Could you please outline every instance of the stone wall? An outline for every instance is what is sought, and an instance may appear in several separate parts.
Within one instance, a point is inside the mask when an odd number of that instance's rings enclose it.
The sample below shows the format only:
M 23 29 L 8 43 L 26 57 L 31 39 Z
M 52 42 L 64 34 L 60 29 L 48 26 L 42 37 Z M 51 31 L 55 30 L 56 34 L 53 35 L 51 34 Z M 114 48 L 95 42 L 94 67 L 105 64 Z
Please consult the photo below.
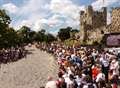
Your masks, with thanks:
M 102 30 L 101 27 L 105 27 L 107 22 L 107 9 L 105 7 L 100 10 L 102 11 L 94 11 L 92 7 L 93 6 L 88 6 L 86 9 L 86 11 L 81 11 L 80 14 L 80 31 L 79 36 L 80 34 L 80 40 L 85 41 L 95 41 L 99 39 L 99 36 L 101 39 L 101 35 L 100 35 Z
M 93 41 L 97 41 L 99 42 L 102 38 L 104 35 L 105 34 L 113 33 L 117 33 L 119 32 L 120 34 L 120 6 L 119 8 L 115 8 L 113 9 L 111 14 L 112 16 L 112 20 L 111 24 L 107 25 L 107 11 L 106 7 L 104 7 L 100 10 L 102 11 L 94 11 L 92 8 L 92 6 L 88 6 L 86 10 L 87 11 L 81 11 L 80 14 L 80 33 L 77 34 L 77 37 L 79 34 L 80 38 L 80 41 L 90 41 L 92 43 Z
M 108 27 L 109 32 L 120 32 L 120 7 L 118 8 L 114 8 L 112 11 L 112 21 L 110 25 Z

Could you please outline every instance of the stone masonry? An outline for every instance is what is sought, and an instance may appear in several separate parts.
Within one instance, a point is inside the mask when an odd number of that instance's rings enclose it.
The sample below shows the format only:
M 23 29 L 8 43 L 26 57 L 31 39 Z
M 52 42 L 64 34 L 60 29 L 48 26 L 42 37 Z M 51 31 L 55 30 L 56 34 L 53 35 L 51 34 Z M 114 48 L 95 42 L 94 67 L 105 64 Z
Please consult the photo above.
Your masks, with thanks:
M 81 11 L 80 14 L 80 34 L 79 32 L 80 40 L 81 40 L 85 42 L 91 41 L 92 44 L 94 41 L 98 41 L 99 42 L 101 40 L 105 33 L 118 32 L 120 32 L 120 8 L 114 8 L 112 11 L 112 20 L 111 24 L 107 25 L 107 9 L 108 8 L 104 7 L 99 11 L 94 11 L 92 7 L 93 6 L 88 6 L 85 11 Z
M 112 20 L 111 24 L 107 26 L 108 31 L 111 33 L 116 32 L 120 32 L 120 7 L 118 8 L 114 8 L 112 11 Z
M 107 23 L 107 11 L 106 7 L 104 7 L 100 10 L 102 11 L 94 11 L 92 7 L 93 6 L 88 6 L 86 9 L 86 11 L 81 11 L 80 14 L 80 39 L 83 41 L 90 41 L 88 40 L 92 41 L 90 40 L 95 41 L 96 41 L 98 37 L 98 34 L 101 34 L 102 29 L 101 31 L 100 29 L 101 27 L 105 27 Z

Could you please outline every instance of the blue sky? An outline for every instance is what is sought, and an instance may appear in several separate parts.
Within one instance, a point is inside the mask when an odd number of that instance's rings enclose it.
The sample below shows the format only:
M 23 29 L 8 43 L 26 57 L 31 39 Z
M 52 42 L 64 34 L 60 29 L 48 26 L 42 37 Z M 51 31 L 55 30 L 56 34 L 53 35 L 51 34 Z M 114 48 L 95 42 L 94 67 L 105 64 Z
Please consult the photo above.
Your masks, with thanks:
M 24 25 L 31 27 L 32 30 L 38 31 L 42 29 L 46 29 L 46 31 L 53 33 L 57 33 L 60 28 L 70 26 L 74 28 L 79 29 L 79 14 L 80 10 L 84 10 L 86 6 L 91 5 L 92 5 L 95 10 L 97 10 L 101 8 L 102 6 L 107 6 L 108 8 L 118 6 L 120 6 L 120 0 L 104 0 L 104 5 L 103 4 L 103 0 L 0 0 L 0 8 L 5 9 L 6 9 L 12 20 L 11 25 L 13 27 L 16 29 L 18 29 Z M 110 14 L 108 11 L 108 21 L 110 21 Z

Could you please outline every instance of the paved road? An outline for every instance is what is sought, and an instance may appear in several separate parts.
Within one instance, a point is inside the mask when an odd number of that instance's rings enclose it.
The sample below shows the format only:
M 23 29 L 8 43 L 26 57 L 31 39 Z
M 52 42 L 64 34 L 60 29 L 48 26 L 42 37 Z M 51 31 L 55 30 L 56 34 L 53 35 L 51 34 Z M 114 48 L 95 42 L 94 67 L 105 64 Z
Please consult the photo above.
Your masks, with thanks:
M 41 52 L 41 51 L 33 47 L 28 49 L 30 53 L 27 57 L 28 58 L 24 58 L 16 62 L 7 64 L 2 64 L 0 70 L 0 88 L 39 88 L 44 85 L 45 85 L 46 81 L 48 76 L 53 76 L 54 78 L 56 77 L 57 69 L 58 69 L 56 64 L 55 61 L 51 55 L 44 53 L 46 52 Z

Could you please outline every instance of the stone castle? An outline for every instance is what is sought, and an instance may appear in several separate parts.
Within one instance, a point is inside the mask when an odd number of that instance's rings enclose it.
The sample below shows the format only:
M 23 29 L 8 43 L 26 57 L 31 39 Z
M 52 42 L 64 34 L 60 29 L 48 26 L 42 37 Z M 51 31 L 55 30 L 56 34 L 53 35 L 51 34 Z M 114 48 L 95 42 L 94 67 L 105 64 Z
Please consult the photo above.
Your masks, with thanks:
M 99 42 L 101 40 L 105 33 L 118 32 L 120 32 L 120 8 L 114 8 L 112 11 L 112 20 L 111 24 L 107 25 L 107 9 L 108 8 L 104 7 L 100 10 L 98 11 L 94 11 L 92 7 L 93 6 L 88 6 L 85 11 L 81 11 L 80 14 L 80 34 L 79 32 L 80 40 L 82 40 L 84 42 L 89 42 L 91 43 L 96 41 Z
M 110 33 L 117 32 L 119 32 L 120 34 L 120 7 L 116 8 L 113 8 L 112 13 L 112 21 L 110 25 L 107 25 L 107 28 Z

